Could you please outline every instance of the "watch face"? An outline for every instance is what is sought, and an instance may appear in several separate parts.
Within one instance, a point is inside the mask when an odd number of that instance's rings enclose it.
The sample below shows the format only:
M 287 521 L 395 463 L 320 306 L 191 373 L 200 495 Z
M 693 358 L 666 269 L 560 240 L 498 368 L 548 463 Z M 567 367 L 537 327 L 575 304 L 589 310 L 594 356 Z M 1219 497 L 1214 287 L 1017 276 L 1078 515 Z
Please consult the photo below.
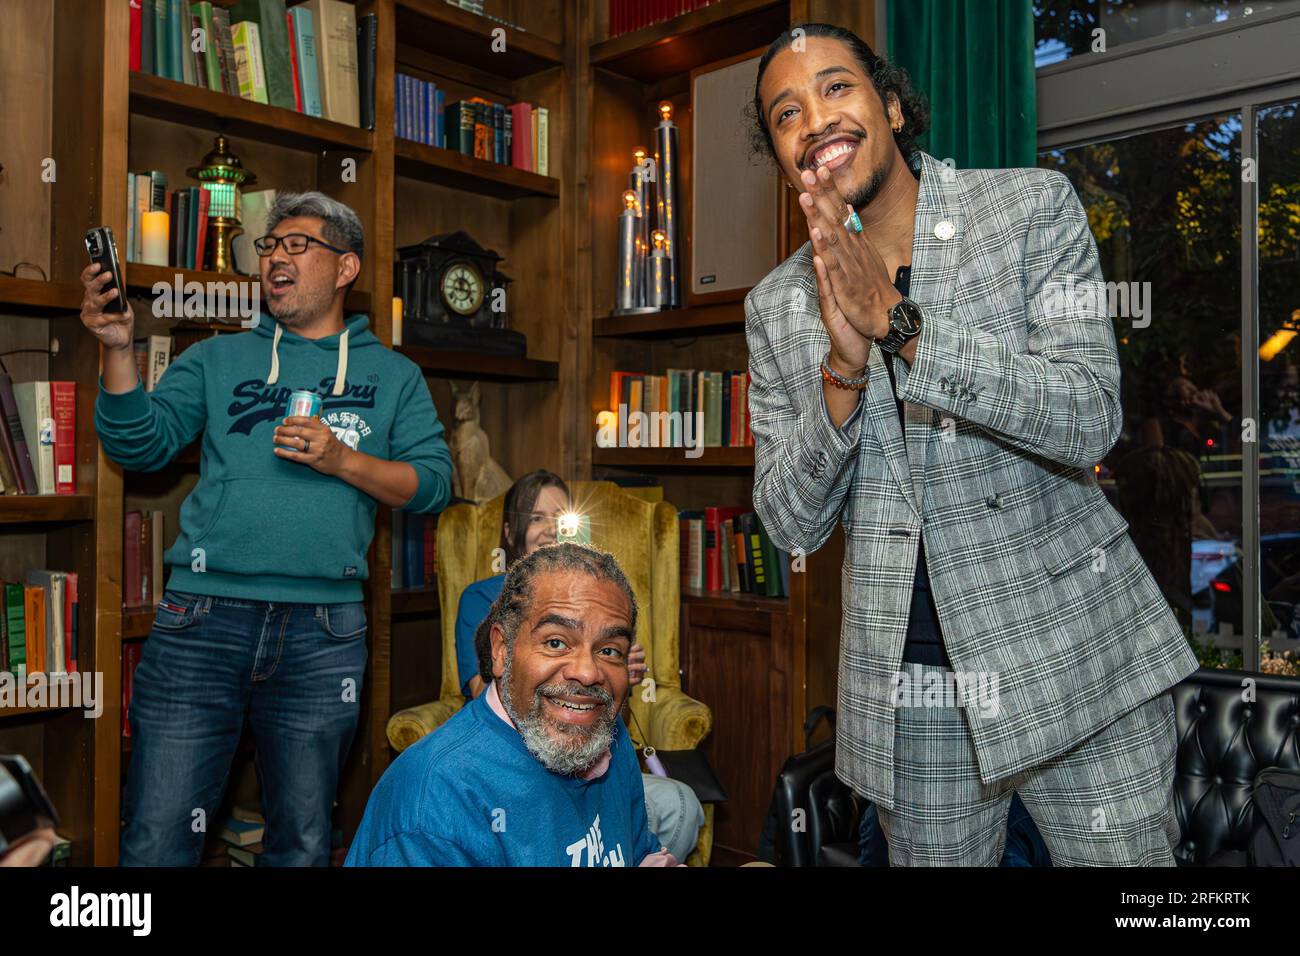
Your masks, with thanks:
M 448 307 L 459 315 L 468 316 L 478 312 L 484 299 L 484 283 L 478 271 L 470 263 L 458 262 L 451 265 L 444 274 L 441 285 L 442 296 Z
M 920 330 L 921 318 L 920 309 L 915 303 L 905 297 L 890 310 L 890 328 L 908 336 L 916 334 Z

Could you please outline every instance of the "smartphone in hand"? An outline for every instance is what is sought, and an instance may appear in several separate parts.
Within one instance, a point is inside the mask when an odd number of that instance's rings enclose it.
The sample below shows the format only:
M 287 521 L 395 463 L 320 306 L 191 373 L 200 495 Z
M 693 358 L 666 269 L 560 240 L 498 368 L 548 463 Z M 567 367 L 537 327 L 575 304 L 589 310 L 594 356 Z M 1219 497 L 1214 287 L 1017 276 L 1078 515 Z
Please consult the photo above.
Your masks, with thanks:
M 120 265 L 111 228 L 106 226 L 91 228 L 85 235 L 85 242 L 91 261 L 100 265 L 100 273 L 109 272 L 112 276 L 111 281 L 100 291 L 106 293 L 109 288 L 116 288 L 119 294 L 104 305 L 104 312 L 124 313 L 126 309 L 125 296 Z

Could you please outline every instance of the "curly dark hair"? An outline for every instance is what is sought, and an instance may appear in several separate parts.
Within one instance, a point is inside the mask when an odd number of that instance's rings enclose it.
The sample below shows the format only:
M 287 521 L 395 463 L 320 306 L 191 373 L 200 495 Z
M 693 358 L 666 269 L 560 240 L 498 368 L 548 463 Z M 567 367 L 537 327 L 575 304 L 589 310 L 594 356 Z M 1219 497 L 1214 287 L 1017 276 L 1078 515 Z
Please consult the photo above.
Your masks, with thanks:
M 904 118 L 903 128 L 894 134 L 895 141 L 905 160 L 910 161 L 919 147 L 917 140 L 929 129 L 930 107 L 924 94 L 914 89 L 907 71 L 891 63 L 886 57 L 878 55 L 851 30 L 824 23 L 813 22 L 796 25 L 776 38 L 762 56 L 759 62 L 753 101 L 746 110 L 752 125 L 751 150 L 753 155 L 775 158 L 774 146 L 764 112 L 759 90 L 768 65 L 776 54 L 790 47 L 796 30 L 801 30 L 803 38 L 818 37 L 838 40 L 846 44 L 865 73 L 870 77 L 883 105 L 887 105 L 887 95 L 892 92 L 897 96 Z

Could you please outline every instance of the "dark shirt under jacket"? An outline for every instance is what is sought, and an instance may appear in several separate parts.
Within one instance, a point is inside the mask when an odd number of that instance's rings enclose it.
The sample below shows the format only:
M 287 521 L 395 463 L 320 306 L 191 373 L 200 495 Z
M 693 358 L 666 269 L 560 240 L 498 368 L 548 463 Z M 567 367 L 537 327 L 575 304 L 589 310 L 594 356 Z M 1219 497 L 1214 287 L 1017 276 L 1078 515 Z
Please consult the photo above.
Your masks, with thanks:
M 908 628 L 902 658 L 903 662 L 941 666 L 950 669 L 951 665 L 944 646 L 937 611 L 932 594 L 926 564 L 923 541 L 919 545 L 918 557 L 910 608 Z M 904 296 L 908 295 L 910 288 L 910 266 L 900 266 L 894 284 Z M 885 355 L 885 366 L 890 377 L 891 389 L 897 394 L 891 358 Z M 904 401 L 897 399 L 900 427 L 904 427 Z

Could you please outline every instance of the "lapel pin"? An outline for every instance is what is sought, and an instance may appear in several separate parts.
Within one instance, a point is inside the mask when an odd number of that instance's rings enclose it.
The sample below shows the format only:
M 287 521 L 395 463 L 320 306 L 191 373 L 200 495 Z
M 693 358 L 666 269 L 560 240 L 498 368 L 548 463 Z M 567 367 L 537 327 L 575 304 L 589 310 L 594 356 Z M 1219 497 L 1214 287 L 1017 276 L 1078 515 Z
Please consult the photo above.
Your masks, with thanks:
M 940 221 L 935 225 L 934 234 L 937 238 L 943 241 L 950 240 L 955 234 L 955 225 L 950 221 L 945 219 Z

